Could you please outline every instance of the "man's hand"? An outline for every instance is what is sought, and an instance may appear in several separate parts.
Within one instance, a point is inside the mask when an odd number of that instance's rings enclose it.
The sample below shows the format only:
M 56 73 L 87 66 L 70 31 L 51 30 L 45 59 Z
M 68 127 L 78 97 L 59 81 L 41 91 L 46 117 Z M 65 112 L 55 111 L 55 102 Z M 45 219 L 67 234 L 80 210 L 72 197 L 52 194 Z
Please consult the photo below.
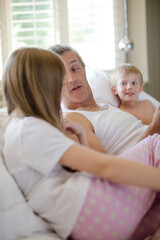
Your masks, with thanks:
M 151 134 L 149 135 L 154 135 L 152 134 L 156 133 L 160 134 L 160 105 L 157 109 L 156 107 L 156 110 L 155 110 L 151 124 L 149 125 L 151 128 Z
M 156 133 L 160 134 L 160 106 L 158 106 L 155 111 L 153 117 L 152 121 L 147 129 L 147 130 L 143 138 L 148 137 L 146 136 L 153 135 L 155 133 Z

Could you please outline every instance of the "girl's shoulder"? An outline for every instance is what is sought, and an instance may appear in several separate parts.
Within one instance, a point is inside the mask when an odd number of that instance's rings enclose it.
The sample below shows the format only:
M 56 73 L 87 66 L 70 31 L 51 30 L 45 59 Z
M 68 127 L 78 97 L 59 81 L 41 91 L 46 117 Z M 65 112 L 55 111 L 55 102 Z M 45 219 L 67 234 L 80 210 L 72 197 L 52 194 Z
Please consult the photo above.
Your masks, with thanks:
M 28 117 L 20 118 L 12 118 L 10 122 L 7 127 L 6 131 L 6 135 L 7 137 L 14 136 L 18 138 L 16 139 L 20 139 L 26 142 L 28 138 L 29 141 L 27 142 L 31 142 L 31 139 L 36 141 L 40 141 L 38 140 L 41 139 L 41 141 L 51 135 L 54 136 L 58 136 L 62 134 L 59 130 L 47 122 L 41 119 L 35 117 L 29 116 Z

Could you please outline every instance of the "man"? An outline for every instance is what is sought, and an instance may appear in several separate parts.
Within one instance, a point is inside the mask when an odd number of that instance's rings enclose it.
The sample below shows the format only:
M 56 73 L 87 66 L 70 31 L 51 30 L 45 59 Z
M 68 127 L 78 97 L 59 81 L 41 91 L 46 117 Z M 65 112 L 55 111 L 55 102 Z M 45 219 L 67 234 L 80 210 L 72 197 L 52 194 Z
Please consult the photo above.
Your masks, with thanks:
M 108 104 L 103 104 L 101 105 L 96 103 L 89 85 L 86 78 L 85 68 L 85 64 L 80 56 L 75 50 L 70 47 L 63 45 L 55 45 L 49 49 L 60 55 L 64 62 L 66 70 L 65 84 L 62 90 L 62 100 L 63 104 L 67 110 L 64 110 L 65 114 L 65 118 L 80 123 L 85 129 L 87 134 L 88 140 L 90 147 L 100 151 L 118 155 L 125 150 L 129 148 L 145 137 L 153 134 L 156 132 L 160 133 L 160 106 L 156 111 L 153 117 L 153 119 L 150 125 L 142 125 L 141 121 L 137 120 L 136 118 L 129 114 L 124 112 L 119 109 L 112 106 Z

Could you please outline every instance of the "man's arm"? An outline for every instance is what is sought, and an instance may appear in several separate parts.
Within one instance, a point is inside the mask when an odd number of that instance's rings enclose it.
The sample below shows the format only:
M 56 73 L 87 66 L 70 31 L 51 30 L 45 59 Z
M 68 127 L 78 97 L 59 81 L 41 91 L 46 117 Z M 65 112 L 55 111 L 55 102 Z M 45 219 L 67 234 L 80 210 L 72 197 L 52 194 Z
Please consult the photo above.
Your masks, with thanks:
M 84 128 L 86 132 L 88 141 L 89 147 L 96 150 L 100 152 L 106 153 L 106 152 L 102 144 L 98 138 L 95 134 L 94 132 L 94 128 L 92 124 L 86 117 L 79 113 L 71 112 L 69 113 L 63 113 L 63 118 L 66 119 L 76 122 L 82 125 Z
M 141 140 L 150 135 L 154 135 L 152 134 L 156 133 L 160 134 L 160 106 L 155 110 L 152 121 L 146 131 L 142 139 Z

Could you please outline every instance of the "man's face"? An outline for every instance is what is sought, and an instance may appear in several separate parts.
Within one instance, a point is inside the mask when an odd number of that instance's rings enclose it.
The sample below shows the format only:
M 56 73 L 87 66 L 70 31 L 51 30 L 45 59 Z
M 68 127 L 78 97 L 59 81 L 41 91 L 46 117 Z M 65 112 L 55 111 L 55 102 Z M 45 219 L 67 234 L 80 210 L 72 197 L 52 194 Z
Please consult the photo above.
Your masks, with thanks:
M 84 105 L 88 102 L 88 100 L 92 94 L 91 90 L 86 78 L 86 74 L 84 69 L 78 58 L 75 53 L 71 51 L 64 52 L 61 56 L 64 62 L 66 70 L 66 73 L 64 85 L 62 91 L 62 100 L 66 107 L 71 109 L 75 109 Z

